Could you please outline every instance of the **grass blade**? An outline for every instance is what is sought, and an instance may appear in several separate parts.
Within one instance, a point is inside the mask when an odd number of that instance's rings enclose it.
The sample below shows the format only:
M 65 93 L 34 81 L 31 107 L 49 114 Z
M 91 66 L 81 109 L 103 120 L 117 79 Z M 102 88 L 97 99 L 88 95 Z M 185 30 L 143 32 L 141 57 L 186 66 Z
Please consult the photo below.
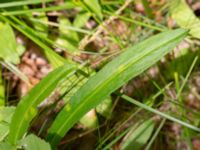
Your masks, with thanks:
M 26 1 L 17 1 L 2 3 L 0 3 L 0 8 L 4 8 L 11 7 L 21 6 L 33 4 L 39 4 L 45 2 L 51 2 L 54 0 L 38 0 L 30 1 L 24 0 Z
M 167 119 L 175 122 L 182 125 L 195 131 L 200 132 L 200 128 L 194 126 L 189 124 L 190 123 L 187 123 L 171 116 L 165 113 L 159 111 L 151 107 L 139 102 L 139 101 L 132 99 L 132 98 L 125 95 L 120 96 L 125 100 L 129 101 L 131 103 L 135 104 L 135 105 L 151 112 L 161 116 Z
M 83 0 L 83 4 L 87 7 L 88 10 L 95 14 L 96 14 L 97 17 L 102 20 L 103 18 L 103 16 L 101 10 L 101 5 L 100 5 L 98 0 L 92 0 L 94 1 L 87 0 Z
M 82 86 L 75 94 L 71 99 L 68 105 L 65 106 L 58 115 L 48 132 L 47 140 L 51 143 L 52 147 L 56 147 L 56 146 L 62 138 L 73 125 L 86 113 L 91 109 L 98 105 L 103 100 L 113 92 L 128 81 L 141 73 L 154 64 L 166 54 L 172 50 L 186 35 L 187 31 L 183 29 L 173 30 L 167 31 L 152 37 L 130 48 L 108 64 L 100 71 L 95 75 L 89 79 L 87 83 Z
M 12 118 L 10 129 L 9 140 L 12 144 L 16 144 L 17 140 L 21 138 L 24 135 L 28 128 L 31 121 L 35 116 L 37 113 L 37 107 L 44 99 L 50 95 L 52 91 L 56 88 L 57 84 L 64 78 L 65 78 L 76 68 L 72 67 L 67 67 L 66 65 L 56 69 L 45 77 L 42 81 L 38 84 L 24 97 L 23 97 L 18 105 L 14 114 Z
M 7 16 L 18 15 L 27 14 L 31 14 L 35 12 L 45 12 L 50 11 L 63 10 L 70 9 L 75 7 L 73 3 L 69 2 L 67 2 L 61 5 L 56 6 L 52 6 L 44 8 L 39 8 L 24 10 L 20 10 L 12 11 L 4 12 L 0 13 L 2 15 Z
M 133 126 L 133 129 L 132 129 L 128 132 L 126 137 L 125 138 L 124 142 L 122 143 L 121 148 L 123 150 L 131 150 L 134 146 L 134 150 L 140 150 L 146 143 L 150 137 L 154 129 L 155 125 L 154 121 L 152 119 L 148 119 L 138 126 L 139 127 L 135 129 L 135 126 Z
M 31 86 L 31 85 L 27 76 L 16 67 L 16 66 L 9 62 L 5 61 L 6 62 L 0 61 L 0 65 L 1 64 L 6 67 L 6 68 L 12 72 L 17 76 L 29 86 Z
M 148 144 L 146 145 L 145 150 L 149 150 L 151 147 L 151 146 L 156 138 L 160 132 L 166 121 L 165 117 L 161 122 L 160 124 L 153 135 Z
M 72 61 L 67 60 L 62 57 L 55 52 L 43 42 L 37 37 L 35 33 L 33 33 L 33 29 L 32 29 L 22 22 L 15 17 L 14 16 L 10 17 L 16 22 L 11 21 L 11 19 L 7 19 L 6 17 L 0 16 L 0 18 L 1 18 L 12 25 L 13 27 L 23 34 L 29 38 L 35 43 L 39 46 L 41 47 L 47 58 L 50 62 L 54 68 L 64 65 L 66 63 L 72 63 Z M 20 23 L 19 24 L 19 25 L 16 24 Z
M 193 70 L 198 59 L 198 56 L 196 56 L 193 61 L 190 68 L 189 69 L 189 70 L 180 88 L 178 91 L 177 96 L 175 97 L 179 98 L 184 87 L 189 78 L 189 77 L 191 74 L 192 70 Z

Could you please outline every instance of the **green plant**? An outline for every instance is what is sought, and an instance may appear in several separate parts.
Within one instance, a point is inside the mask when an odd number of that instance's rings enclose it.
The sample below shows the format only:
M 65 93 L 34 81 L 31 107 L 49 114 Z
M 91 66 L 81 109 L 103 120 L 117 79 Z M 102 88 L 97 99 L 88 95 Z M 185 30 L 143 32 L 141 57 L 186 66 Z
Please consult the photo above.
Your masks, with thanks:
M 11 0 L 7 2 L 0 2 L 0 61 L 2 65 L 0 71 L 0 149 L 11 150 L 23 149 L 25 150 L 76 149 L 76 140 L 83 136 L 95 134 L 96 144 L 91 143 L 91 149 L 111 149 L 115 146 L 121 150 L 132 149 L 138 150 L 142 148 L 150 149 L 157 144 L 161 131 L 166 123 L 182 125 L 180 140 L 186 141 L 189 147 L 193 148 L 192 138 L 196 138 L 200 131 L 199 127 L 199 113 L 188 106 L 185 96 L 193 84 L 190 78 L 195 71 L 195 67 L 199 67 L 197 42 L 189 37 L 188 34 L 198 39 L 198 29 L 193 23 L 200 24 L 198 19 L 184 0 L 180 1 L 180 5 L 175 9 L 178 0 L 169 3 L 156 10 L 151 9 L 155 3 L 144 0 L 140 2 L 144 9 L 142 13 L 133 12 L 130 6 L 138 6 L 138 1 L 127 0 L 113 1 L 102 0 L 64 1 L 59 5 L 52 0 L 18 1 Z M 30 76 L 20 70 L 20 65 L 24 63 L 22 58 L 28 48 L 26 44 L 16 43 L 18 34 L 28 38 L 28 44 L 39 46 L 38 51 L 48 62 L 52 70 L 37 85 L 33 85 Z M 19 102 L 10 100 L 9 90 L 13 87 L 7 87 L 9 81 L 6 77 L 7 69 L 13 72 L 18 83 L 23 81 L 28 88 L 32 88 L 26 95 L 19 98 Z M 180 27 L 169 29 L 164 22 L 157 22 L 156 11 L 163 12 L 163 19 L 165 13 L 169 11 L 172 17 Z M 197 99 L 200 97 L 197 90 L 191 90 Z M 139 80 L 133 87 L 130 82 Z M 192 24 L 188 24 L 191 15 Z M 72 130 L 72 139 L 67 139 L 71 134 Z M 191 54 L 190 49 L 196 51 Z M 42 70 L 42 65 L 37 67 Z M 171 131 L 163 131 L 167 134 Z

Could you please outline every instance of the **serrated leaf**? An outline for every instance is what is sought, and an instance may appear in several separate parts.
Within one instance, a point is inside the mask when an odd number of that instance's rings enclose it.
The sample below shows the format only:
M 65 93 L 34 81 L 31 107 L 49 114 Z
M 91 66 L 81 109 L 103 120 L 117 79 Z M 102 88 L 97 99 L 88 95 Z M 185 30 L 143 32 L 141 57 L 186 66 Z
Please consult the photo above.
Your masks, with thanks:
M 172 0 L 170 4 L 170 9 L 172 18 L 176 21 L 179 26 L 183 28 L 191 30 L 189 32 L 192 36 L 196 38 L 200 38 L 200 22 L 199 18 L 196 17 L 192 10 L 187 4 L 185 0 Z
M 17 106 L 14 115 L 13 115 L 10 127 L 9 141 L 13 144 L 16 144 L 17 140 L 21 138 L 24 135 L 28 128 L 31 121 L 35 116 L 37 113 L 37 106 L 46 98 L 50 95 L 57 86 L 57 84 L 69 75 L 75 68 L 71 66 L 69 67 L 65 65 L 56 69 L 50 73 L 38 84 L 25 96 L 23 97 Z
M 127 136 L 126 136 L 124 141 L 121 146 L 121 149 L 124 150 L 130 150 L 134 149 L 135 150 L 139 150 L 146 144 L 152 133 L 155 125 L 152 119 L 149 119 L 142 123 L 139 127 L 135 129 L 135 127 L 127 133 Z
M 32 134 L 29 135 L 25 138 L 20 141 L 20 146 L 22 146 L 24 150 L 51 150 L 50 144 L 46 142 L 38 137 Z
M 127 49 L 126 51 L 109 63 L 101 70 L 95 75 L 90 78 L 87 83 L 82 86 L 75 94 L 71 99 L 68 105 L 63 108 L 56 118 L 48 132 L 47 140 L 51 143 L 52 147 L 56 147 L 60 140 L 79 119 L 90 110 L 95 107 L 100 103 L 113 92 L 134 77 L 140 74 L 155 63 L 174 48 L 187 34 L 187 31 L 183 29 L 179 29 L 175 30 L 172 30 L 161 33 L 150 38 L 134 46 Z
M 20 61 L 18 54 L 16 48 L 17 50 L 16 39 L 15 41 L 15 36 L 12 29 L 9 24 L 0 22 L 0 34 L 1 32 L 0 41 L 0 58 L 6 61 L 16 64 L 18 64 Z

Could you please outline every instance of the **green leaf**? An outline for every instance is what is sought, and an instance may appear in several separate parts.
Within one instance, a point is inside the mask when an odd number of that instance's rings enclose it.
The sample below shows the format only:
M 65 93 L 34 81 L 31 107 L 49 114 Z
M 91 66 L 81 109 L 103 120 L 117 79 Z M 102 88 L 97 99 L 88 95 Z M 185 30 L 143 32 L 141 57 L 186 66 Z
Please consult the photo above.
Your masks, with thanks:
M 0 34 L 1 32 L 0 41 L 0 58 L 6 61 L 16 64 L 18 64 L 20 61 L 18 54 L 16 48 L 17 50 L 16 39 L 15 41 L 15 36 L 12 29 L 9 24 L 5 24 L 1 22 L 0 23 Z
M 22 56 L 26 50 L 26 48 L 23 44 L 19 43 L 17 43 L 17 49 L 16 49 L 19 56 Z
M 142 123 L 139 127 L 135 129 L 135 125 L 133 129 L 128 132 L 124 142 L 122 143 L 121 148 L 123 150 L 130 150 L 134 149 L 135 150 L 139 150 L 146 144 L 152 133 L 155 125 L 152 119 L 149 119 Z
M 1 121 L 9 123 L 11 122 L 11 119 L 15 110 L 15 107 L 0 107 L 0 122 L 3 122 Z
M 190 129 L 195 131 L 200 132 L 200 128 L 197 127 L 187 122 L 181 120 L 172 116 L 172 115 L 162 112 L 151 107 L 136 100 L 128 96 L 123 94 L 124 95 L 120 95 L 121 97 L 122 98 L 127 101 L 141 108 L 153 113 L 158 115 L 169 120 L 179 124 Z
M 46 98 L 51 94 L 56 87 L 58 83 L 68 76 L 76 68 L 72 67 L 69 67 L 65 65 L 56 69 L 50 73 L 38 84 L 24 97 L 21 100 L 17 106 L 16 110 L 12 118 L 11 124 L 10 127 L 9 141 L 13 144 L 16 144 L 17 140 L 21 138 L 24 135 L 28 128 L 31 121 L 35 116 L 37 113 L 37 106 Z
M 68 105 L 63 108 L 56 118 L 48 132 L 47 140 L 49 141 L 54 148 L 58 144 L 60 140 L 79 119 L 90 110 L 95 107 L 100 103 L 113 92 L 134 77 L 140 74 L 155 63 L 174 48 L 187 34 L 187 31 L 183 29 L 178 29 L 176 30 L 170 30 L 154 36 L 134 46 L 127 49 L 126 51 L 109 63 L 101 70 L 95 75 L 90 78 L 87 83 L 82 86 L 75 94 L 71 99 Z
M 0 107 L 0 141 L 4 140 L 7 136 L 9 132 L 9 127 L 11 120 L 12 117 L 14 113 L 15 109 L 15 107 Z
M 9 124 L 5 123 L 0 123 L 0 142 L 3 141 L 8 134 L 9 132 Z
M 24 150 L 51 150 L 50 144 L 46 142 L 38 137 L 32 134 L 29 135 L 25 138 L 20 141 L 20 146 L 22 146 Z
M 54 0 L 42 0 L 44 1 L 39 0 L 29 1 L 25 0 L 21 1 L 9 0 L 1 0 L 0 8 L 4 8 L 11 7 L 21 6 L 33 4 L 38 4 L 46 2 L 51 2 Z
M 174 78 L 174 73 L 177 72 L 178 74 L 178 75 L 182 76 L 186 76 L 187 73 L 195 57 L 196 56 L 200 56 L 200 51 L 192 52 L 188 49 L 183 49 L 180 51 L 180 55 L 175 59 L 174 59 L 171 61 L 165 63 L 164 70 L 162 65 L 159 67 L 163 69 L 162 74 L 166 79 L 171 80 Z M 200 64 L 200 60 L 198 60 L 198 63 L 197 61 L 196 65 Z
M 113 108 L 111 96 L 109 97 L 108 97 L 99 104 L 96 108 L 97 113 L 98 113 L 108 119 L 110 119 L 112 114 L 112 108 Z
M 4 106 L 5 104 L 5 90 L 2 76 L 2 68 L 0 65 L 0 106 Z
M 13 26 L 13 27 L 26 36 L 34 42 L 40 47 L 41 47 L 47 58 L 54 68 L 56 68 L 68 63 L 69 64 L 75 64 L 72 61 L 64 59 L 64 58 L 59 55 L 49 47 L 39 38 L 40 36 L 41 35 L 37 33 L 31 28 L 23 22 L 16 18 L 17 17 L 11 16 L 11 17 L 14 21 L 14 22 L 5 17 L 0 15 L 0 18 L 4 20 Z
M 67 26 L 73 27 L 72 26 L 72 25 L 70 21 L 70 20 L 65 17 L 60 17 L 58 18 L 59 24 L 59 36 L 56 40 L 55 42 L 61 46 L 61 47 L 66 48 L 67 48 L 67 51 L 72 52 L 77 51 L 77 46 L 78 48 L 77 44 L 79 40 L 78 34 L 74 31 L 68 30 L 64 27 Z
M 87 12 L 83 12 L 78 14 L 73 22 L 73 26 L 76 27 L 80 28 L 84 26 L 90 17 L 91 15 L 92 14 Z
M 0 142 L 0 150 L 18 150 L 16 148 L 12 147 L 13 146 L 8 143 L 4 142 Z
M 3 62 L 0 61 L 0 63 L 4 66 L 9 70 L 15 74 L 17 76 L 28 85 L 30 85 L 29 79 L 28 78 L 23 72 L 18 69 L 18 67 L 11 63 L 7 61 Z
M 200 38 L 200 22 L 199 18 L 196 17 L 192 10 L 187 4 L 185 0 L 173 0 L 172 2 L 171 0 L 170 9 L 172 18 L 176 21 L 179 26 L 183 28 L 191 30 L 189 32 L 192 36 L 196 38 Z
M 98 0 L 83 0 L 83 2 L 86 6 L 92 13 L 96 14 L 98 18 L 102 20 L 103 18 L 102 12 L 101 11 L 101 7 Z
M 41 35 L 45 37 L 49 36 L 48 35 L 48 25 L 40 23 L 39 21 L 44 21 L 48 22 L 48 18 L 45 13 L 46 12 L 40 12 L 42 13 L 38 13 L 37 17 L 34 18 L 37 18 L 38 22 L 33 22 L 33 25 L 35 29 L 39 32 L 40 32 Z

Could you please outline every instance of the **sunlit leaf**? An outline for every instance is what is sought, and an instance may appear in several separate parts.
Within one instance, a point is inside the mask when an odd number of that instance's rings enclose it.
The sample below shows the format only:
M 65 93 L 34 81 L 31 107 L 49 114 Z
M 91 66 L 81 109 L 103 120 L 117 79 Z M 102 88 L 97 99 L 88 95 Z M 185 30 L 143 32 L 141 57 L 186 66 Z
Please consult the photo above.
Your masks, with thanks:
M 171 14 L 172 18 L 176 21 L 179 26 L 183 28 L 191 30 L 189 32 L 192 36 L 196 38 L 200 38 L 200 19 L 197 17 L 195 15 L 192 10 L 187 4 L 185 0 L 172 0 L 170 4 L 171 6 Z
M 58 144 L 60 140 L 79 119 L 90 110 L 95 107 L 100 103 L 113 92 L 134 77 L 140 74 L 155 63 L 174 48 L 187 34 L 187 31 L 183 29 L 179 29 L 175 30 L 170 30 L 154 36 L 132 47 L 129 47 L 126 51 L 109 63 L 101 70 L 95 75 L 90 78 L 87 83 L 82 86 L 75 94 L 71 99 L 68 105 L 65 106 L 58 115 L 53 124 L 49 130 L 47 139 L 51 144 L 54 148 Z
M 20 61 L 18 54 L 16 48 L 17 50 L 16 39 L 15 41 L 15 36 L 12 29 L 9 24 L 0 22 L 0 34 L 1 32 L 0 41 L 0 58 L 6 61 L 16 64 L 18 64 Z
M 0 150 L 17 150 L 17 149 L 8 143 L 6 142 L 0 142 Z
M 0 123 L 1 121 L 9 123 L 11 122 L 11 119 L 15 110 L 15 107 L 0 107 Z
M 85 12 L 78 14 L 73 22 L 73 25 L 76 27 L 80 28 L 84 26 L 90 17 L 91 15 L 91 13 Z
M 85 3 L 89 10 L 91 10 L 91 12 L 93 12 L 97 15 L 99 19 L 102 19 L 103 17 L 101 10 L 101 5 L 100 5 L 98 0 L 91 0 L 93 1 L 89 0 L 83 0 L 84 4 Z
M 24 135 L 28 128 L 31 121 L 35 116 L 36 115 L 38 110 L 37 107 L 42 101 L 50 95 L 57 86 L 57 84 L 69 75 L 75 69 L 74 67 L 70 67 L 65 65 L 56 69 L 50 73 L 38 84 L 25 96 L 23 97 L 17 106 L 16 110 L 12 118 L 11 124 L 10 127 L 9 141 L 14 144 Z
M 63 48 L 67 49 L 67 51 L 71 52 L 76 51 L 78 46 L 77 46 L 79 38 L 77 33 L 74 31 L 68 30 L 64 27 L 67 26 L 72 26 L 72 25 L 68 18 L 63 17 L 59 17 L 59 37 L 57 38 L 55 42 L 61 46 Z
M 7 136 L 9 132 L 9 127 L 11 120 L 12 117 L 14 113 L 15 109 L 15 107 L 0 107 L 0 141 L 4 140 Z
M 46 142 L 38 137 L 32 134 L 30 135 L 29 135 L 20 141 L 20 146 L 22 146 L 24 150 L 51 150 L 50 144 Z
M 111 117 L 112 109 L 113 104 L 112 106 L 112 101 L 111 97 L 109 97 L 107 98 L 100 103 L 96 108 L 97 113 L 101 114 L 103 116 L 108 119 L 112 118 Z

